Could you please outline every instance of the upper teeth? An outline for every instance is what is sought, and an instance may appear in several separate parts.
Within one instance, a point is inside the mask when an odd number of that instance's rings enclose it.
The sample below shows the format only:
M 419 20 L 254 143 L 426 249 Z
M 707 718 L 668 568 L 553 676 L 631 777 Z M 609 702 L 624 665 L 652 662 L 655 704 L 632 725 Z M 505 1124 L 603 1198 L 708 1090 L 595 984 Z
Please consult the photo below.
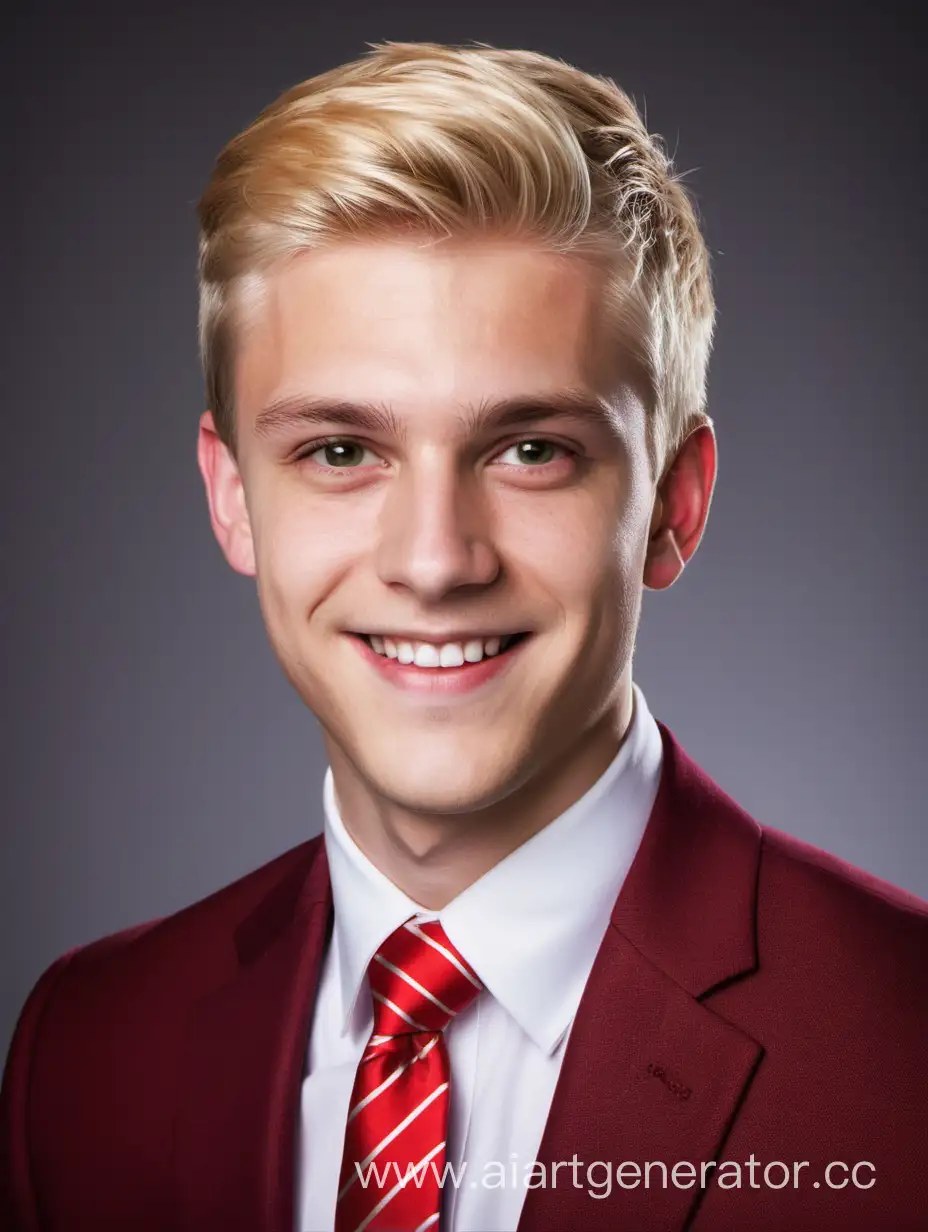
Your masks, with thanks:
M 414 664 L 420 668 L 459 667 L 466 663 L 478 663 L 485 657 L 492 657 L 499 653 L 502 644 L 508 644 L 514 635 L 508 635 L 502 639 L 497 636 L 460 642 L 451 642 L 439 645 L 420 641 L 414 642 L 393 639 L 371 634 L 368 639 L 376 653 L 397 659 L 401 664 Z

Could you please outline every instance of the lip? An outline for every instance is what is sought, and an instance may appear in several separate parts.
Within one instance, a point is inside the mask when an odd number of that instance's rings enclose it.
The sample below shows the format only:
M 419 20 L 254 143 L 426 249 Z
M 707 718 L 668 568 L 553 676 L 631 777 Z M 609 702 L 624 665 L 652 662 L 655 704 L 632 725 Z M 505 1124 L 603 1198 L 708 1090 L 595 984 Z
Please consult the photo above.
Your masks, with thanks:
M 414 664 L 401 664 L 398 660 L 379 655 L 359 636 L 346 634 L 359 654 L 379 672 L 383 678 L 395 687 L 415 693 L 450 695 L 468 694 L 505 674 L 534 635 L 529 634 L 505 651 L 491 657 L 485 657 L 478 663 L 466 663 L 460 667 L 419 668 Z
M 395 642 L 406 641 L 411 643 L 424 642 L 437 646 L 452 643 L 464 644 L 469 641 L 478 640 L 484 641 L 494 637 L 502 639 L 518 632 L 527 632 L 513 628 L 509 628 L 501 632 L 485 631 L 470 632 L 450 631 L 439 633 L 384 632 L 378 629 L 370 631 L 364 630 L 352 630 L 353 635 L 367 637 L 374 636 L 389 639 Z

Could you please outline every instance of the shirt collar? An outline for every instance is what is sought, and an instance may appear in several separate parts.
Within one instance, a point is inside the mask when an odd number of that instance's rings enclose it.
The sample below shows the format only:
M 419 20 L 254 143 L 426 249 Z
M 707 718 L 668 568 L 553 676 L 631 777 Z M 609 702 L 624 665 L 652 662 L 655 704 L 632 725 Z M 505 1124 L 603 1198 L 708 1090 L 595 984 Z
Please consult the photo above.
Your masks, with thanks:
M 325 841 L 334 903 L 337 971 L 341 995 L 343 1032 L 350 1028 L 369 963 L 382 941 L 411 916 L 439 919 L 450 939 L 479 975 L 487 990 L 544 1052 L 553 1053 L 572 1021 L 624 879 L 637 851 L 657 793 L 662 759 L 661 735 L 638 686 L 633 684 L 633 720 L 618 752 L 603 774 L 577 802 L 484 874 L 438 912 L 425 910 L 395 885 L 363 854 L 346 830 L 339 814 L 331 767 L 324 781 Z

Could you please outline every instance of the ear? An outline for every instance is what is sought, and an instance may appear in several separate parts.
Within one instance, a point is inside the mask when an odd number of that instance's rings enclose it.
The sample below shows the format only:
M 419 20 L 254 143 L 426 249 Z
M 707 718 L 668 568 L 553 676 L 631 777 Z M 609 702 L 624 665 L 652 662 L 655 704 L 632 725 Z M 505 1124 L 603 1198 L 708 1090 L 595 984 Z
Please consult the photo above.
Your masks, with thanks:
M 256 571 L 254 545 L 242 481 L 237 464 L 228 448 L 218 435 L 211 412 L 206 410 L 200 418 L 197 451 L 198 464 L 205 485 L 211 523 L 214 534 L 228 562 L 237 572 L 253 577 Z
M 717 471 L 717 444 L 712 424 L 707 422 L 696 427 L 685 439 L 659 485 L 652 514 L 642 583 L 649 589 L 657 590 L 669 587 L 679 576 L 699 545 L 707 519 Z

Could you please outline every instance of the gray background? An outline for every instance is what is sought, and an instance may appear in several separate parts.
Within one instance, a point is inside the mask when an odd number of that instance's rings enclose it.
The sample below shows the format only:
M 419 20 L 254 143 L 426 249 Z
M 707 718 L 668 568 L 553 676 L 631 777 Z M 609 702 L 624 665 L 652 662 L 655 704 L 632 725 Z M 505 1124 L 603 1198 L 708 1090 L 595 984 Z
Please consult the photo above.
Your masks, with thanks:
M 714 260 L 720 314 L 710 402 L 720 438 L 720 478 L 705 541 L 678 585 L 646 597 L 635 671 L 652 707 L 710 774 L 760 820 L 800 836 L 926 897 L 928 868 L 922 804 L 925 589 L 923 306 L 923 60 L 910 11 L 892 6 L 652 3 L 481 4 L 425 17 L 413 3 L 262 4 L 36 4 L 21 10 L 5 51 L 7 167 L 2 503 L 4 661 L 0 1049 L 4 1050 L 22 1000 L 42 969 L 65 948 L 186 905 L 320 829 L 323 758 L 316 724 L 284 680 L 266 642 L 252 583 L 228 570 L 211 536 L 194 451 L 202 394 L 195 348 L 195 203 L 218 149 L 286 86 L 361 53 L 367 40 L 428 38 L 533 47 L 614 77 L 645 107 L 650 128 L 664 135 L 697 195 Z

